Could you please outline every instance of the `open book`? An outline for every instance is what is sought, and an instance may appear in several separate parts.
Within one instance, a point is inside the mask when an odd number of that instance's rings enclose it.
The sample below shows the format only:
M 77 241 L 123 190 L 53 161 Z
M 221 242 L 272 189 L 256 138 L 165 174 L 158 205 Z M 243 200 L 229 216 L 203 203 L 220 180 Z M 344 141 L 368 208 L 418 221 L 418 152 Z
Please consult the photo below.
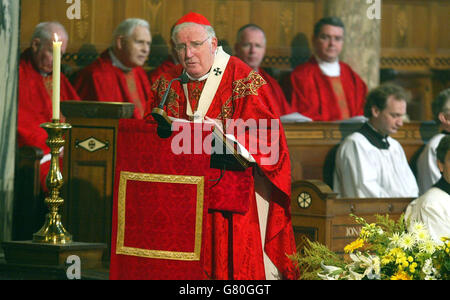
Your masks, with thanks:
M 222 125 L 220 121 L 205 117 L 204 123 L 213 124 L 212 139 L 212 146 L 210 167 L 223 170 L 242 171 L 255 164 L 256 163 L 253 157 L 243 145 L 239 143 L 235 136 L 231 134 L 226 134 L 223 129 Z M 169 117 L 174 122 L 192 122 L 188 120 Z
M 239 143 L 234 135 L 230 134 L 227 134 L 223 131 L 222 124 L 216 120 L 206 117 L 205 116 L 206 122 L 211 122 L 214 124 L 213 135 L 213 144 L 212 146 L 213 150 L 211 156 L 211 162 L 210 164 L 211 168 L 215 168 L 223 170 L 242 171 L 255 164 L 255 161 L 251 154 L 247 150 L 244 146 Z

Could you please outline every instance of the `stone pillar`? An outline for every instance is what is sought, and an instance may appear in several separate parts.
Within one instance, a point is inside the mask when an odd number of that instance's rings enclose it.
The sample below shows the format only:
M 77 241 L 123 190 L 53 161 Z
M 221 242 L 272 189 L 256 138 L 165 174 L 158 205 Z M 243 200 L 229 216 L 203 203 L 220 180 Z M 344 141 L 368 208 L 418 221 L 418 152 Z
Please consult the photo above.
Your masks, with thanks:
M 14 184 L 14 172 L 16 133 L 17 92 L 18 76 L 19 31 L 20 1 L 0 0 L 0 43 L 3 47 L 0 47 L 0 148 L 0 241 L 11 240 L 12 226 L 13 206 Z
M 349 1 L 337 0 L 324 0 L 323 5 L 323 16 L 336 16 L 342 19 L 345 25 L 345 38 L 343 51 L 341 54 L 340 59 L 350 65 L 361 77 L 366 83 L 369 89 L 376 87 L 379 83 L 380 56 L 381 42 L 381 4 L 382 0 L 353 0 Z

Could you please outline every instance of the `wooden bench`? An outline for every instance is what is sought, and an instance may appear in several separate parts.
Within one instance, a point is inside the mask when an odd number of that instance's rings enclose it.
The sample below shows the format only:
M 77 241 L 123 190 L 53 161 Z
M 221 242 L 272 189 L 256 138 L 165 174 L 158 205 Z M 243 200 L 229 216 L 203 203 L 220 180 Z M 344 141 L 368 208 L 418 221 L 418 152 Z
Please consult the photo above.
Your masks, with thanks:
M 334 167 L 334 159 L 337 148 L 342 140 L 348 135 L 359 129 L 363 123 L 344 123 L 322 122 L 308 122 L 306 123 L 284 123 L 283 126 L 285 130 L 291 160 L 292 182 L 300 180 L 313 179 L 321 180 L 332 187 L 332 174 Z M 415 162 L 420 151 L 430 138 L 438 132 L 438 126 L 433 122 L 411 122 L 406 124 L 392 137 L 398 140 L 403 147 L 406 155 L 414 172 L 415 172 Z
M 329 186 L 319 180 L 302 180 L 292 183 L 292 190 L 291 201 L 292 223 L 297 247 L 300 251 L 304 247 L 305 237 L 312 241 L 317 241 L 329 247 L 329 249 L 338 253 L 342 253 L 345 246 L 357 238 L 361 229 L 361 225 L 357 224 L 354 219 L 350 214 L 354 214 L 359 217 L 363 217 L 368 222 L 374 222 L 376 218 L 375 214 L 384 215 L 388 214 L 392 219 L 397 220 L 402 214 L 413 198 L 336 198 L 337 195 L 331 190 Z

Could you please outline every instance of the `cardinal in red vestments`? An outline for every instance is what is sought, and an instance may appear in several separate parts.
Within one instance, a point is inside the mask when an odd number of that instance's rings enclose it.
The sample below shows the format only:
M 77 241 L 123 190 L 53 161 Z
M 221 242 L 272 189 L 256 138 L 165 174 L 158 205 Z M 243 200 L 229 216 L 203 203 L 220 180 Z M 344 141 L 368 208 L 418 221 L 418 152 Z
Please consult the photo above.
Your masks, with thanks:
M 272 101 L 268 104 L 273 111 L 278 116 L 285 115 L 291 113 L 291 108 L 278 82 L 263 69 L 260 66 L 264 57 L 266 49 L 266 39 L 265 34 L 262 28 L 254 24 L 247 24 L 239 29 L 237 35 L 237 41 L 235 45 L 235 52 L 237 57 L 238 57 L 246 63 L 254 70 L 258 72 L 265 80 L 270 87 L 273 94 Z
M 41 186 L 44 191 L 48 191 L 44 180 L 50 168 L 50 150 L 46 142 L 48 135 L 46 131 L 40 127 L 41 123 L 52 122 L 52 84 L 53 54 L 52 39 L 55 32 L 62 42 L 61 51 L 64 53 L 67 46 L 68 36 L 64 28 L 61 24 L 54 22 L 46 22 L 38 25 L 35 30 L 31 42 L 31 46 L 20 55 L 19 72 L 18 115 L 18 146 L 32 146 L 42 149 L 44 156 L 41 162 L 40 172 Z M 67 78 L 61 72 L 60 83 L 60 97 L 61 101 L 70 100 L 79 100 L 79 97 Z
M 131 18 L 124 21 L 116 28 L 113 39 L 112 47 L 104 51 L 96 61 L 80 71 L 75 80 L 74 85 L 80 97 L 84 100 L 115 102 L 129 102 L 135 104 L 134 117 L 138 119 L 142 119 L 146 103 L 150 93 L 150 84 L 146 72 L 142 67 L 147 59 L 150 52 L 151 37 L 148 22 L 140 19 Z
M 307 62 L 296 67 L 292 72 L 290 77 L 291 101 L 292 109 L 316 121 L 330 121 L 341 120 L 363 115 L 365 99 L 367 92 L 367 86 L 357 73 L 346 63 L 339 61 L 338 57 L 342 50 L 344 38 L 344 26 L 341 20 L 335 17 L 327 17 L 322 19 L 315 25 L 313 41 L 315 51 L 315 55 Z
M 266 104 L 271 102 L 273 95 L 266 81 L 260 75 L 239 59 L 225 53 L 221 47 L 217 47 L 217 39 L 213 29 L 205 17 L 196 13 L 189 13 L 180 19 L 174 28 L 173 39 L 180 64 L 160 76 L 154 84 L 153 97 L 148 103 L 145 117 L 150 123 L 153 119 L 151 113 L 152 109 L 159 104 L 167 88 L 170 80 L 179 77 L 184 71 L 190 79 L 184 86 L 177 80 L 171 86 L 165 108 L 169 116 L 197 121 L 209 118 L 223 121 L 240 119 L 245 120 L 267 121 L 268 127 L 260 130 L 273 131 L 277 137 L 273 141 L 276 151 L 276 159 L 272 159 L 271 154 L 264 154 L 259 151 L 252 155 L 258 165 L 254 171 L 255 185 L 250 187 L 251 195 L 249 211 L 244 214 L 235 214 L 230 218 L 218 211 L 208 213 L 205 253 L 205 274 L 214 279 L 268 279 L 281 278 L 292 279 L 296 278 L 296 270 L 288 256 L 296 251 L 290 212 L 290 189 L 291 185 L 290 163 L 285 136 L 279 120 Z M 211 92 L 207 86 L 211 86 L 208 82 L 214 82 L 217 77 L 221 78 L 216 90 Z M 266 209 L 265 213 L 257 202 L 256 198 L 264 198 Z M 263 188 L 267 192 L 259 191 L 259 182 L 264 182 Z M 232 237 L 232 253 L 229 252 L 229 237 Z M 228 265 L 232 261 L 231 273 Z M 230 190 L 230 202 L 233 197 Z M 204 101 L 212 98 L 212 102 Z

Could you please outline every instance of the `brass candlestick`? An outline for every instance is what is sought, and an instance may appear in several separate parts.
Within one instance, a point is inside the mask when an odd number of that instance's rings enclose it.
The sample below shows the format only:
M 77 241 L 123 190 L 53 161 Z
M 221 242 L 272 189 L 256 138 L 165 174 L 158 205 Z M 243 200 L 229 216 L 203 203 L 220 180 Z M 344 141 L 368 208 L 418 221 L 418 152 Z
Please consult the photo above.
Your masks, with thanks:
M 61 217 L 58 212 L 59 206 L 63 204 L 64 200 L 59 196 L 61 188 L 64 182 L 60 171 L 59 156 L 60 148 L 64 146 L 64 135 L 67 130 L 71 128 L 71 125 L 66 123 L 60 123 L 59 120 L 54 120 L 50 123 L 44 123 L 40 126 L 47 131 L 48 135 L 47 144 L 50 148 L 51 154 L 51 160 L 50 169 L 46 179 L 46 184 L 50 192 L 49 196 L 45 198 L 45 204 L 49 207 L 49 212 L 45 218 L 45 222 L 42 228 L 33 235 L 33 242 L 59 244 L 63 244 L 72 242 L 72 236 L 65 229 L 61 222 Z

